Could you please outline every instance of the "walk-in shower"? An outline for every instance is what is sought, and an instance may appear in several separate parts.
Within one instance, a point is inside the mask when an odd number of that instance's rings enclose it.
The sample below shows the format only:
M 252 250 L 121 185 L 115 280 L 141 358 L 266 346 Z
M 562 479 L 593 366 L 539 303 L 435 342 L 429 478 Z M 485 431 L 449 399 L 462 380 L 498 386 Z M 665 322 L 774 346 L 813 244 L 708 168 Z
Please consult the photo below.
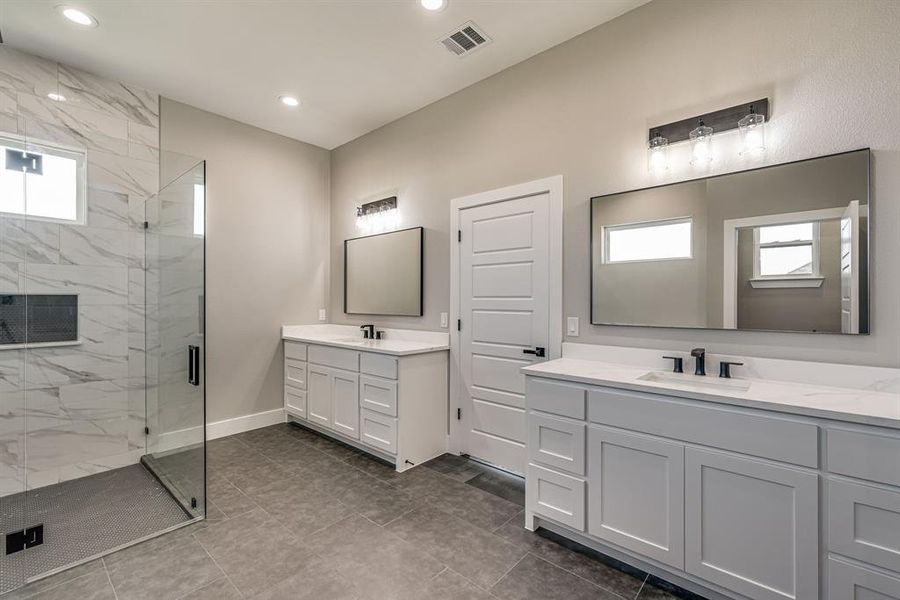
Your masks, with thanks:
M 0 47 L 0 536 L 0 593 L 15 589 L 29 581 L 205 516 L 205 409 L 204 360 L 205 164 L 199 160 L 159 151 L 159 96 L 139 88 L 105 79 L 48 60 Z

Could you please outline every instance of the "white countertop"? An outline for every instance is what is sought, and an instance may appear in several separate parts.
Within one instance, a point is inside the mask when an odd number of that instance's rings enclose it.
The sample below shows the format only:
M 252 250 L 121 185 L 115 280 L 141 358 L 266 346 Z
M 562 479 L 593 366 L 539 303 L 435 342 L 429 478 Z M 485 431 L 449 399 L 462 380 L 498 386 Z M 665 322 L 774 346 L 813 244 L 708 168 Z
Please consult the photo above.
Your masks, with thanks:
M 845 421 L 900 429 L 900 393 L 836 387 L 817 386 L 800 383 L 734 377 L 735 382 L 742 381 L 750 384 L 748 390 L 711 387 L 710 382 L 700 387 L 696 383 L 699 377 L 689 373 L 674 377 L 684 382 L 659 382 L 640 380 L 648 372 L 660 372 L 660 369 L 573 358 L 562 358 L 522 368 L 522 372 L 527 375 L 636 391 L 658 393 L 684 398 Z M 705 380 L 716 380 L 716 375 L 706 375 Z M 690 366 L 686 360 L 685 370 Z
M 314 325 L 282 326 L 282 339 L 398 356 L 419 354 L 449 350 L 449 333 L 437 332 L 376 328 L 384 333 L 385 338 L 374 340 L 363 339 L 359 326 L 326 324 Z

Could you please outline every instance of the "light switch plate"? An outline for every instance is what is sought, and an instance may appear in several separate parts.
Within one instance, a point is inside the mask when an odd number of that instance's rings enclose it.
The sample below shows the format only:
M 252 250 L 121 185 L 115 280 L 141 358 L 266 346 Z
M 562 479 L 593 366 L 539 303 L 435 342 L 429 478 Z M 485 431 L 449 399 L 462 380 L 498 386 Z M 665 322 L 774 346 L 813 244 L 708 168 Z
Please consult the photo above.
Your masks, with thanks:
M 440 313 L 440 326 L 443 328 L 447 328 L 449 322 L 448 313 L 444 312 Z
M 579 336 L 579 317 L 567 317 L 567 335 L 574 337 Z
M 318 320 L 321 322 L 325 322 L 327 319 L 327 313 L 325 308 L 321 308 L 318 312 Z

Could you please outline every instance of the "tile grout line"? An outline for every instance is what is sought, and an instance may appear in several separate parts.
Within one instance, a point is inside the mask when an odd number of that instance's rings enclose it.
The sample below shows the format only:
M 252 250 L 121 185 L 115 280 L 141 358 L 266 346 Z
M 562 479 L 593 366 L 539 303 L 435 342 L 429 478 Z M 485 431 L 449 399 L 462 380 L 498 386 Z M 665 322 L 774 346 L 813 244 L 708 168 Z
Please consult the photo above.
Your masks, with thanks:
M 638 591 L 634 597 L 633 600 L 637 600 L 645 587 L 650 575 L 648 572 L 645 576 Z
M 107 566 L 105 559 L 101 558 L 101 562 L 103 567 L 104 573 L 106 574 L 111 590 L 112 588 L 113 594 L 115 599 L 118 600 L 118 593 L 111 579 L 111 575 Z

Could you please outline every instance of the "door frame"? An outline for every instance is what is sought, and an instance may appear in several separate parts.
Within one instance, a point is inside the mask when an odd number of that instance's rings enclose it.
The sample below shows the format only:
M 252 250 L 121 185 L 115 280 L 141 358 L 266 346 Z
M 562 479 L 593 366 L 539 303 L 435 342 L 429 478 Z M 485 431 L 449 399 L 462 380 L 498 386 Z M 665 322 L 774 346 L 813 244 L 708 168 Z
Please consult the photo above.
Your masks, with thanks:
M 563 286 L 563 175 L 557 175 L 545 178 L 456 198 L 451 200 L 450 231 L 450 257 L 451 275 L 449 324 L 450 328 L 450 366 L 449 427 L 448 450 L 457 454 L 463 451 L 465 438 L 460 426 L 462 422 L 454 416 L 461 407 L 460 334 L 455 324 L 460 317 L 460 282 L 459 239 L 452 232 L 460 230 L 460 212 L 465 209 L 548 193 L 548 222 L 549 226 L 548 247 L 549 294 L 548 301 L 549 336 L 548 359 L 560 358 L 562 354 L 563 326 L 562 302 Z

